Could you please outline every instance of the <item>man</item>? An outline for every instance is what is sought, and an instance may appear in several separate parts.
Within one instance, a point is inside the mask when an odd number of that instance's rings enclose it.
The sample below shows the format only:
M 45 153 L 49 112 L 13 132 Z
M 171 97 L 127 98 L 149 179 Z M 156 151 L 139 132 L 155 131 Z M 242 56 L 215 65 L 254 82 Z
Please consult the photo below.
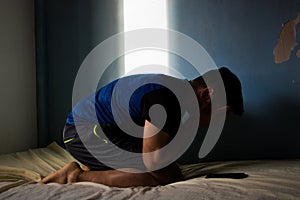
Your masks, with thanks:
M 53 182 L 64 183 L 70 183 L 84 181 L 94 182 L 116 187 L 145 186 L 153 186 L 167 184 L 179 180 L 181 176 L 180 170 L 175 162 L 169 163 L 164 161 L 169 157 L 158 151 L 169 144 L 176 135 L 184 120 L 186 111 L 181 108 L 181 103 L 174 92 L 165 85 L 181 85 L 188 84 L 199 105 L 189 105 L 190 97 L 185 96 L 187 92 L 182 91 L 189 115 L 188 121 L 195 119 L 199 120 L 197 126 L 202 127 L 208 127 L 213 116 L 212 101 L 221 91 L 216 84 L 206 85 L 205 78 L 217 73 L 221 75 L 226 94 L 226 105 L 218 104 L 217 110 L 224 110 L 228 114 L 242 115 L 243 111 L 243 102 L 241 84 L 238 78 L 228 69 L 223 67 L 217 70 L 212 70 L 193 80 L 189 81 L 158 74 L 135 75 L 121 78 L 112 82 L 98 90 L 94 94 L 78 103 L 68 117 L 64 130 L 64 143 L 71 154 L 85 166 L 81 167 L 75 162 L 70 163 L 59 170 L 49 175 L 42 180 L 43 183 Z M 155 121 L 155 117 L 160 117 L 164 112 L 159 113 L 153 116 L 153 108 L 156 104 L 163 106 L 166 117 Z M 200 110 L 200 118 L 193 114 Z M 136 126 L 144 129 L 129 129 Z M 123 155 L 134 155 L 131 159 Z M 119 152 L 133 152 L 130 154 Z M 135 165 L 140 162 L 143 165 Z M 165 165 L 159 165 L 162 163 L 168 163 Z M 189 132 L 185 134 L 189 137 Z M 162 126 L 161 121 L 165 122 Z

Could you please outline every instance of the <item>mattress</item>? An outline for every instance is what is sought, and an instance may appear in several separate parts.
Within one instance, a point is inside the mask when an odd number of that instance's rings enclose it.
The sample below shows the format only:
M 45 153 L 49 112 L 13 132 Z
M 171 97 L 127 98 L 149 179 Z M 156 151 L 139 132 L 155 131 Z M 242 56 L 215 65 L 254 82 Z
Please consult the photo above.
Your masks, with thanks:
M 111 187 L 96 183 L 88 182 L 81 182 L 70 184 L 63 184 L 51 183 L 45 184 L 39 183 L 41 178 L 60 168 L 69 162 L 76 160 L 64 149 L 55 143 L 53 143 L 44 148 L 31 149 L 26 151 L 2 155 L 0 157 L 0 199 L 108 199 L 194 199 L 280 199 L 300 199 L 300 159 L 270 160 L 259 160 L 237 161 L 215 162 L 200 163 L 180 166 L 183 174 L 183 180 L 163 186 L 149 187 L 137 187 L 123 188 Z M 224 178 L 206 178 L 206 174 L 235 173 L 239 172 L 247 173 L 248 177 L 242 179 Z

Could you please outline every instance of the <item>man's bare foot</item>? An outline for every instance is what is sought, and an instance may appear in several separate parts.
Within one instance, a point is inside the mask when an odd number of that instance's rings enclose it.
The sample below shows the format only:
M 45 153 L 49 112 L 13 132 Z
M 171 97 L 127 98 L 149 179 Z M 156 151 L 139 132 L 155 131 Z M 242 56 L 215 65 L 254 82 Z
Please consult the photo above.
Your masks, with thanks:
M 68 183 L 72 183 L 77 182 L 77 178 L 83 171 L 79 165 L 79 164 L 75 162 L 70 162 L 72 163 L 69 163 L 62 168 L 57 171 L 52 173 L 41 180 L 42 183 L 47 183 L 54 182 L 63 184 Z
M 83 166 L 80 168 L 84 171 L 90 171 L 90 168 L 87 166 Z

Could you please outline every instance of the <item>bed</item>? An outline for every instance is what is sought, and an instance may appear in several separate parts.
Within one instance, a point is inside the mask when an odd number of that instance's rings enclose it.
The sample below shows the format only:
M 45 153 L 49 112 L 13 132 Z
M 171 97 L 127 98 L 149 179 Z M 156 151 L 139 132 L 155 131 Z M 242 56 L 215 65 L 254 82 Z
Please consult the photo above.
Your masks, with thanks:
M 54 183 L 44 184 L 38 183 L 41 178 L 65 165 L 67 163 L 75 160 L 67 151 L 55 143 L 53 143 L 44 148 L 31 149 L 27 151 L 1 155 L 0 158 L 0 199 L 61 199 L 65 200 L 70 199 L 242 199 L 300 199 L 300 159 L 272 160 L 231 161 L 221 162 L 212 162 L 184 165 L 180 166 L 184 177 L 181 181 L 163 186 L 151 187 L 138 187 L 124 188 L 110 187 L 100 184 L 88 182 L 82 182 L 71 184 L 60 184 Z M 223 178 L 206 178 L 206 174 L 233 173 L 242 172 L 246 173 L 249 177 L 243 179 Z

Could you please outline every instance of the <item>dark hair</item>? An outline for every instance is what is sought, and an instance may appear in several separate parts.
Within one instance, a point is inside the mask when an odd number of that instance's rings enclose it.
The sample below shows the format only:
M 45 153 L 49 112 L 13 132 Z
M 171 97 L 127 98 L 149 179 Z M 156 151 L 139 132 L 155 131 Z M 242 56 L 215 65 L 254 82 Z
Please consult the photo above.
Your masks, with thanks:
M 210 77 L 213 74 L 219 71 L 220 74 L 225 88 L 226 95 L 227 105 L 230 106 L 235 114 L 240 115 L 244 112 L 243 100 L 241 83 L 237 76 L 231 72 L 228 68 L 224 67 L 219 68 L 221 69 L 216 70 L 212 70 L 207 72 L 201 76 L 200 76 L 193 80 L 196 81 L 203 87 L 207 87 L 207 86 L 204 80 L 206 77 Z M 218 91 L 217 90 L 216 88 L 216 94 Z

